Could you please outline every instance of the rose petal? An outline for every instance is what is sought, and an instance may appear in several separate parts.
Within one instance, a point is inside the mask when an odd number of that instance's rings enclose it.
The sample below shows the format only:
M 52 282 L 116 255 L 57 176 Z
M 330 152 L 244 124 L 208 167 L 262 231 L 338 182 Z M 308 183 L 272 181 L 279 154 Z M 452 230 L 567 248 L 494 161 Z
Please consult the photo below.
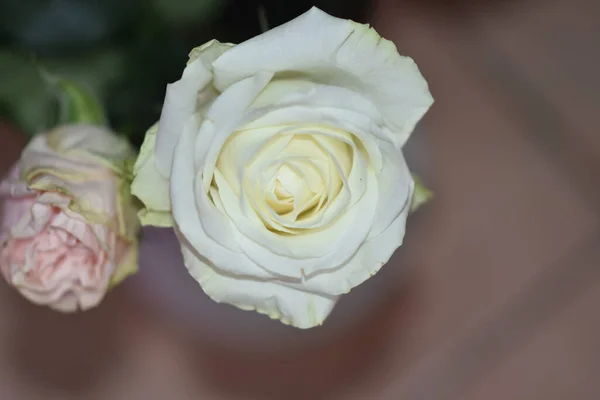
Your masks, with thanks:
M 389 138 L 398 148 L 404 144 L 415 126 L 433 102 L 426 83 L 412 59 L 400 56 L 393 43 L 382 38 L 369 26 L 333 17 L 316 8 L 312 9 L 291 21 L 238 45 L 222 55 L 213 63 L 215 87 L 221 90 L 242 79 L 262 71 L 293 71 L 301 73 L 313 81 L 349 88 L 365 95 L 373 101 L 390 127 Z M 292 49 L 294 50 L 273 52 L 273 49 Z
M 347 293 L 353 288 L 361 284 L 376 273 L 388 262 L 394 251 L 402 245 L 405 231 L 406 221 L 409 211 L 409 200 L 404 205 L 400 214 L 380 233 L 376 236 L 371 236 L 363 243 L 359 247 L 355 255 L 344 265 L 329 271 L 318 271 L 303 282 L 304 289 L 328 295 L 338 295 Z M 410 193 L 412 196 L 412 183 Z
M 171 181 L 171 193 L 173 217 L 176 222 L 175 229 L 192 244 L 198 253 L 208 255 L 215 264 L 221 266 L 225 265 L 230 269 L 224 269 L 224 271 L 241 276 L 253 276 L 263 278 L 270 278 L 274 276 L 253 263 L 243 254 L 239 250 L 238 244 L 232 241 L 230 223 L 220 211 L 208 201 L 208 195 L 203 191 L 204 197 L 200 197 L 206 206 L 201 208 L 205 214 L 211 213 L 206 218 L 214 218 L 217 230 L 213 232 L 223 236 L 216 237 L 220 240 L 214 240 L 208 235 L 198 213 L 196 203 L 197 197 L 192 190 L 196 173 L 194 166 L 194 149 L 195 131 L 191 129 L 185 129 L 178 142 L 176 150 L 177 155 L 173 162 L 173 173 Z M 229 246 L 236 246 L 238 251 L 233 251 Z
M 369 235 L 369 239 L 378 235 L 388 227 L 392 222 L 396 220 L 399 214 L 405 211 L 405 208 L 410 207 L 410 202 L 414 188 L 414 183 L 409 169 L 401 152 L 382 143 L 381 144 L 383 166 L 378 176 L 379 190 L 377 209 Z
M 300 279 L 306 274 L 310 274 L 318 270 L 334 268 L 342 264 L 349 258 L 368 235 L 375 211 L 374 205 L 377 200 L 377 185 L 375 177 L 371 173 L 367 179 L 367 187 L 364 197 L 353 207 L 349 209 L 331 226 L 321 231 L 305 236 L 300 235 L 288 237 L 284 237 L 264 229 L 259 229 L 245 218 L 235 201 L 229 201 L 233 194 L 227 193 L 227 186 L 224 182 L 220 190 L 225 193 L 220 197 L 228 214 L 238 229 L 231 230 L 242 251 L 259 266 L 277 275 Z M 222 269 L 230 262 L 225 259 L 226 264 L 215 263 Z M 316 253 L 323 253 L 314 258 L 309 256 Z
M 197 168 L 203 169 L 202 176 L 205 189 L 208 189 L 216 163 L 223 145 L 246 116 L 245 112 L 271 79 L 274 74 L 261 72 L 256 75 L 238 82 L 230 87 L 218 97 L 210 107 L 202 124 L 196 140 L 196 152 L 195 163 Z
M 216 95 L 210 83 L 212 77 L 212 61 L 232 47 L 228 44 L 222 44 L 213 40 L 198 48 L 194 49 L 190 55 L 190 62 L 184 71 L 180 80 L 168 85 L 163 106 L 157 134 L 155 151 L 158 171 L 166 178 L 170 176 L 174 150 L 177 142 L 189 118 L 202 106 L 211 102 Z
M 263 280 L 255 280 L 220 274 L 210 266 L 210 261 L 200 256 L 183 243 L 181 248 L 185 264 L 193 277 L 199 282 L 205 293 L 215 301 L 230 304 L 244 310 L 254 310 L 273 319 L 277 319 L 286 324 L 305 329 L 321 325 L 333 308 L 337 301 L 337 297 L 320 296 L 280 285 L 276 283 Z

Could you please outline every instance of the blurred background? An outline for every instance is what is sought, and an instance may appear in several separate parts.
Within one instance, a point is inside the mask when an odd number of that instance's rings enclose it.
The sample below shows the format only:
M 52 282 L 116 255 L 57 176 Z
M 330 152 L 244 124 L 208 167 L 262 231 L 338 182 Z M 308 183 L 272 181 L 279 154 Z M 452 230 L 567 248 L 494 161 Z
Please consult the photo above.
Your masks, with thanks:
M 40 75 L 40 69 L 87 86 L 104 104 L 112 126 L 121 133 L 128 135 L 134 144 L 140 145 L 146 129 L 159 119 L 166 83 L 178 80 L 191 49 L 217 37 L 222 42 L 238 43 L 261 33 L 265 22 L 271 27 L 286 22 L 310 8 L 313 4 L 336 16 L 365 21 L 369 2 L 362 0 L 280 1 L 272 0 L 8 0 L 0 3 L 0 76 L 4 77 L 0 91 L 0 111 L 7 120 L 30 134 L 54 125 L 56 112 L 52 93 Z
M 378 298 L 375 306 L 344 326 L 336 310 L 326 326 L 307 332 L 285 332 L 293 339 L 285 345 L 225 347 L 165 317 L 147 298 L 159 297 L 153 288 L 139 294 L 148 273 L 143 271 L 112 292 L 100 307 L 82 315 L 63 316 L 27 303 L 0 281 L 0 400 L 164 399 L 400 399 L 600 400 L 600 136 L 598 115 L 600 110 L 600 3 L 596 0 L 413 0 L 234 1 L 230 0 L 6 0 L 0 2 L 0 167 L 3 172 L 15 161 L 28 136 L 55 124 L 57 116 L 55 99 L 39 73 L 40 69 L 81 82 L 103 102 L 111 125 L 138 146 L 147 127 L 158 119 L 166 83 L 178 79 L 190 49 L 213 38 L 237 43 L 260 33 L 266 19 L 270 28 L 289 20 L 314 5 L 337 16 L 372 23 L 381 35 L 395 42 L 401 54 L 414 58 L 429 83 L 436 102 L 419 126 L 406 151 L 408 159 L 435 193 L 435 199 L 410 218 L 405 243 L 374 280 L 347 297 L 371 296 L 368 289 L 404 270 L 401 283 Z M 352 302 L 343 299 L 342 309 L 353 310 Z M 206 324 L 221 324 L 218 312 Z

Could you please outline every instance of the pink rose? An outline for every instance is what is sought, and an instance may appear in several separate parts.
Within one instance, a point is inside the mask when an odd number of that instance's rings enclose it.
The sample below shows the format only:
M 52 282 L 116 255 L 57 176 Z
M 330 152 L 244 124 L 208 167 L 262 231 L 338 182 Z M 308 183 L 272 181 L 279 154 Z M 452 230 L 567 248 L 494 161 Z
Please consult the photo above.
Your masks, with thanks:
M 129 191 L 130 179 L 129 169 L 135 154 L 124 140 L 101 128 L 85 125 L 71 125 L 58 128 L 46 134 L 36 136 L 24 150 L 19 161 L 0 185 L 0 194 L 4 199 L 0 239 L 0 270 L 6 281 L 32 302 L 66 312 L 89 309 L 99 304 L 109 288 L 137 270 L 137 235 L 139 228 L 134 205 Z

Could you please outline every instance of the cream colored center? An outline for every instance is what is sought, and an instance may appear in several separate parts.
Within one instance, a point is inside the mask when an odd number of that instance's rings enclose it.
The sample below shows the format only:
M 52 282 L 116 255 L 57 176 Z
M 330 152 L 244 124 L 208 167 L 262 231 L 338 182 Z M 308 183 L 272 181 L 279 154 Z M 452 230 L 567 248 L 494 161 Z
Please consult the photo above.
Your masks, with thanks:
M 289 233 L 298 227 L 297 223 L 316 217 L 335 200 L 352 168 L 353 152 L 347 142 L 352 140 L 350 136 L 340 132 L 327 133 L 320 125 L 277 134 L 265 138 L 265 133 L 252 130 L 236 132 L 224 145 L 217 163 L 217 168 L 234 191 L 248 202 L 268 229 Z

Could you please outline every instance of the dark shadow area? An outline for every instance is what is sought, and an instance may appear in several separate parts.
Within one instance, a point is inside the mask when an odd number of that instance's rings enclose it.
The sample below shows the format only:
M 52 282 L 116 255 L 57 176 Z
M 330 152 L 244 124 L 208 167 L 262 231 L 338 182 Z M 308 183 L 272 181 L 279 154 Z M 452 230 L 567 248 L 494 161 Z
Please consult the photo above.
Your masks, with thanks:
M 57 114 L 49 105 L 52 99 L 44 89 L 45 83 L 39 79 L 37 68 L 42 67 L 54 74 L 68 76 L 92 89 L 104 105 L 112 127 L 127 136 L 136 147 L 141 145 L 145 131 L 158 120 L 167 84 L 180 78 L 191 49 L 214 39 L 224 42 L 240 43 L 262 33 L 261 18 L 265 20 L 268 27 L 274 27 L 293 19 L 314 6 L 339 17 L 367 22 L 371 0 L 296 0 L 292 1 L 264 0 L 92 0 L 9 0 L 0 2 L 0 72 L 8 77 L 11 84 L 0 90 L 0 120 L 5 120 L 29 133 L 52 126 Z M 22 99 L 18 94 L 25 91 L 30 95 Z M 38 84 L 26 83 L 40 80 Z

